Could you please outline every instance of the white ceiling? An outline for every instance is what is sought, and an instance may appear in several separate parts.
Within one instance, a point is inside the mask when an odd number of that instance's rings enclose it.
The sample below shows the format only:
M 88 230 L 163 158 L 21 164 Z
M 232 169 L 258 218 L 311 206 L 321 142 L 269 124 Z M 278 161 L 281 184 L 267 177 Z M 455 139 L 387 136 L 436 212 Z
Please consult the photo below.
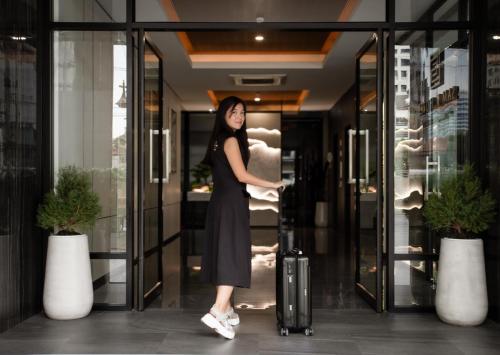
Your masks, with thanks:
M 189 59 L 175 33 L 163 32 L 150 32 L 149 36 L 163 54 L 165 60 L 164 69 L 166 82 L 178 96 L 184 109 L 190 111 L 204 111 L 212 108 L 212 104 L 207 94 L 207 90 L 243 90 L 233 84 L 229 75 L 250 73 L 257 74 L 286 74 L 287 78 L 285 84 L 277 88 L 264 87 L 252 89 L 253 91 L 282 90 L 309 90 L 309 95 L 305 100 L 300 111 L 318 111 L 329 110 L 348 88 L 354 83 L 355 73 L 355 55 L 372 34 L 365 32 L 343 32 L 327 56 L 322 69 L 288 69 L 284 68 L 264 69 L 233 69 L 229 68 L 211 69 L 193 69 Z M 380 6 L 379 1 L 369 0 L 361 0 L 351 18 L 352 21 L 365 21 L 376 16 L 384 16 L 385 7 Z M 158 14 L 161 9 L 153 7 L 158 0 L 148 0 L 149 8 L 143 6 L 142 11 L 150 14 L 154 13 Z

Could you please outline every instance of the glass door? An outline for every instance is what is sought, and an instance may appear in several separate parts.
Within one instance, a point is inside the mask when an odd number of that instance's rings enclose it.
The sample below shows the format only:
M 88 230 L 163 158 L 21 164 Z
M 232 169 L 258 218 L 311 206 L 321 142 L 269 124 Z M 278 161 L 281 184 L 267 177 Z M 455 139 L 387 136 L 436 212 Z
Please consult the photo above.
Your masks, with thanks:
M 162 184 L 167 178 L 163 171 L 164 166 L 162 149 L 163 143 L 168 141 L 168 130 L 162 130 L 162 61 L 158 51 L 147 41 L 142 31 L 139 35 L 139 85 L 138 89 L 139 101 L 139 134 L 142 140 L 139 145 L 138 185 L 140 189 L 138 196 L 139 209 L 138 228 L 138 299 L 137 306 L 138 310 L 143 310 L 155 298 L 160 294 L 162 287 L 162 232 Z
M 358 53 L 356 59 L 357 107 L 357 120 L 356 129 L 350 129 L 348 133 L 350 155 L 349 168 L 349 182 L 355 186 L 355 229 L 356 251 L 356 290 L 379 312 L 383 311 L 382 258 L 382 116 L 382 84 L 383 76 L 381 31 L 372 37 Z

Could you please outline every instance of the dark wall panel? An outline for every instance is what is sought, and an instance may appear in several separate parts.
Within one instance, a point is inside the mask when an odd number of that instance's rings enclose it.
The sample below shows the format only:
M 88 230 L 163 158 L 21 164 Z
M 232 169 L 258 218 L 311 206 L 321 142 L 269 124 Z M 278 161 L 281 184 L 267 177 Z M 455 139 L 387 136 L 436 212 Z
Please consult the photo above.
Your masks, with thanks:
M 37 114 L 37 25 L 37 0 L 3 0 L 0 4 L 0 159 L 0 332 L 11 327 L 40 310 L 43 273 L 43 237 L 40 230 L 35 226 L 35 214 L 41 194 L 41 165 L 40 118 Z
M 489 32 L 486 37 L 486 79 L 484 82 L 486 86 L 484 105 L 483 109 L 485 113 L 480 123 L 481 130 L 480 137 L 476 142 L 482 141 L 481 148 L 481 168 L 482 176 L 486 186 L 498 201 L 500 201 L 500 189 L 499 185 L 500 179 L 500 121 L 499 117 L 500 109 L 500 66 L 497 61 L 500 55 L 500 44 L 498 40 L 493 39 L 493 35 L 499 34 L 496 32 Z M 497 217 L 495 222 L 486 234 L 484 238 L 485 246 L 485 257 L 490 309 L 490 317 L 498 321 L 500 320 L 500 213 L 497 206 Z M 499 14 L 500 6 L 496 8 Z

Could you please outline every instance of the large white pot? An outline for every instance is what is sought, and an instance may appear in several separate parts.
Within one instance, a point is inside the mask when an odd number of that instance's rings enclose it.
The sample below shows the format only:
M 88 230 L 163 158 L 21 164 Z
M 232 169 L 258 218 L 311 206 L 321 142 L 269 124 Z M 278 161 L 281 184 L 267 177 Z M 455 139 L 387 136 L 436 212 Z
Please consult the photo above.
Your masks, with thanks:
M 317 201 L 315 207 L 315 225 L 319 227 L 327 227 L 328 223 L 328 202 L 322 201 Z
M 441 242 L 436 297 L 436 310 L 439 317 L 444 322 L 455 325 L 468 326 L 480 325 L 486 318 L 488 311 L 488 303 L 485 271 L 483 239 L 461 239 L 443 238 Z
M 75 319 L 85 317 L 91 310 L 93 302 L 93 288 L 87 235 L 50 235 L 48 245 L 43 296 L 43 303 L 45 314 L 50 318 L 60 320 Z

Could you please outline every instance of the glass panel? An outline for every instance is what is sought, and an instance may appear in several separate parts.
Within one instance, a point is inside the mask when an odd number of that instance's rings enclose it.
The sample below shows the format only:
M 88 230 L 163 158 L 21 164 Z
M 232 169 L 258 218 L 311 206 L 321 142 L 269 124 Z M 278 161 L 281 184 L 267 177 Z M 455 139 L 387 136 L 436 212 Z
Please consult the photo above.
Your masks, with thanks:
M 97 32 L 63 31 L 54 33 L 54 75 L 53 79 L 54 91 L 53 111 L 54 119 L 54 161 L 55 173 L 61 166 L 74 165 L 91 172 L 93 189 L 98 195 L 102 210 L 92 230 L 84 231 L 89 237 L 90 250 L 98 252 L 126 252 L 126 151 L 127 147 L 126 132 L 127 123 L 126 108 L 126 46 L 124 32 Z
M 359 192 L 358 196 L 359 200 L 359 282 L 375 297 L 377 288 L 376 281 L 377 267 L 377 143 L 377 44 L 374 40 L 373 43 L 359 59 L 359 133 L 358 137 L 359 155 Z
M 433 261 L 417 260 L 399 260 L 394 262 L 394 302 L 396 306 L 432 306 L 434 303 L 435 290 L 436 288 L 437 262 Z
M 126 22 L 126 0 L 53 0 L 53 17 L 55 22 Z
M 444 0 L 398 0 L 394 2 L 396 7 L 395 12 L 396 21 L 403 22 L 425 22 L 448 21 L 467 21 L 469 18 L 469 0 Z
M 394 237 L 395 253 L 436 253 L 437 238 L 434 238 L 425 225 L 422 213 L 422 207 L 429 194 L 439 193 L 440 183 L 446 176 L 455 174 L 468 157 L 467 144 L 469 137 L 468 109 L 469 105 L 469 63 L 468 34 L 463 31 L 437 31 L 397 32 L 395 51 L 395 73 L 400 73 L 395 78 L 395 112 L 394 191 Z M 400 75 L 406 71 L 406 76 Z
M 160 238 L 159 221 L 159 213 L 161 213 L 161 207 L 159 200 L 162 177 L 161 164 L 162 160 L 161 145 L 163 136 L 161 130 L 162 124 L 161 119 L 161 97 L 162 93 L 161 86 L 161 70 L 160 59 L 147 42 L 144 48 L 144 148 L 143 156 L 145 169 L 143 208 L 144 206 L 143 218 L 144 252 L 146 253 L 155 247 L 158 247 Z M 159 258 L 160 254 L 158 250 L 144 259 L 144 292 L 147 293 L 159 280 L 159 276 L 158 270 L 160 263 Z
M 306 1 L 296 0 L 250 1 L 238 0 L 199 1 L 181 0 L 162 1 L 158 0 L 136 0 L 136 21 L 150 21 L 161 22 L 165 21 L 200 22 L 286 22 L 357 21 L 385 21 L 385 0 L 354 1 L 350 0 L 314 0 Z
M 208 201 L 211 195 L 207 193 L 210 188 L 212 178 L 210 169 L 202 170 L 200 164 L 205 154 L 206 150 L 213 128 L 215 120 L 215 113 L 189 113 L 189 136 L 190 140 L 189 149 L 189 166 L 190 176 L 189 180 L 191 188 L 187 195 L 187 201 Z M 202 211 L 204 216 L 206 211 Z
M 94 303 L 103 303 L 117 305 L 122 305 L 126 304 L 126 260 L 120 259 L 92 259 L 91 262 L 92 277 L 94 285 Z

